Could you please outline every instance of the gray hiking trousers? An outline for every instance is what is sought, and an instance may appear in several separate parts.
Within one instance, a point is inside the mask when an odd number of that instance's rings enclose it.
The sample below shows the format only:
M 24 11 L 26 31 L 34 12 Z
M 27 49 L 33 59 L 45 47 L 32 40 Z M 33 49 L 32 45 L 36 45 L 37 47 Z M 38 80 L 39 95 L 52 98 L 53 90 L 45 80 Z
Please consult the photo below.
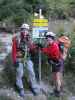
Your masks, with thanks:
M 26 64 L 26 68 L 28 72 L 28 77 L 27 77 L 30 82 L 32 87 L 35 88 L 37 87 L 35 76 L 34 70 L 33 67 L 33 63 L 30 59 L 28 60 L 27 60 Z M 23 89 L 23 81 L 22 80 L 24 72 L 24 64 L 19 61 L 18 62 L 18 66 L 16 70 L 16 85 L 17 85 L 19 89 Z

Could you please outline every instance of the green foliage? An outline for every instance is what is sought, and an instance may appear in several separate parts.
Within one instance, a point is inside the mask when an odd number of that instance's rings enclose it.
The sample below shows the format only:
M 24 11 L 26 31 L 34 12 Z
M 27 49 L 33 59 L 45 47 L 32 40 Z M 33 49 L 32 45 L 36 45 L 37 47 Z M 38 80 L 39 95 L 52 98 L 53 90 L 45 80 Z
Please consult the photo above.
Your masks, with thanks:
M 55 18 L 58 19 L 65 19 L 69 17 L 75 17 L 75 12 L 74 14 L 75 8 L 75 1 L 73 0 L 46 0 L 50 3 L 48 3 L 49 5 L 49 9 L 48 7 L 49 11 L 48 11 L 50 16 L 52 17 L 50 18 L 54 18 L 55 20 Z
M 38 12 L 38 9 L 41 8 L 42 8 L 43 12 L 44 15 L 48 17 L 49 15 L 53 20 L 53 18 L 56 19 L 64 19 L 70 17 L 75 17 L 75 12 L 74 14 L 75 10 L 75 0 L 0 0 L 0 21 L 4 21 L 6 19 L 10 19 L 12 16 L 12 20 L 17 24 L 19 24 L 25 21 L 28 22 L 32 21 L 31 20 L 30 16 L 31 18 L 33 15 L 33 11 L 36 12 Z M 28 19 L 30 20 L 27 20 Z
M 36 7 L 41 7 L 38 5 L 42 4 L 44 7 L 46 4 L 46 0 L 43 1 L 43 0 L 38 1 L 40 0 L 11 0 L 13 1 L 9 0 L 0 0 L 0 21 L 4 21 L 6 19 L 10 19 L 12 16 L 12 19 L 10 21 L 12 22 L 13 21 L 18 25 L 19 25 L 23 22 L 25 21 L 26 22 L 31 22 L 32 21 L 33 11 L 34 5 L 36 10 Z
M 70 56 L 67 57 L 65 64 L 65 70 L 68 72 L 69 71 L 73 73 L 75 72 L 75 32 L 71 32 L 70 34 L 69 32 L 69 36 L 71 40 L 71 47 L 69 51 Z

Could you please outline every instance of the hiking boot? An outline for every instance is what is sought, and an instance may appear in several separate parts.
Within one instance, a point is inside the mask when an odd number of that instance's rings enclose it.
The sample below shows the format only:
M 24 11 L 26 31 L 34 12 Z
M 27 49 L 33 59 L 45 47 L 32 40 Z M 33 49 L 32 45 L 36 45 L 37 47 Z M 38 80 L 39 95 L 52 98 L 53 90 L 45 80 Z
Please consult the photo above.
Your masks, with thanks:
M 25 95 L 25 93 L 23 89 L 21 89 L 19 94 L 20 94 L 21 97 L 24 97 Z
M 61 95 L 61 91 L 59 91 L 55 89 L 54 91 L 54 95 L 57 97 L 60 97 Z
M 33 88 L 31 85 L 30 89 L 32 92 L 34 96 L 39 95 L 41 92 L 39 88 Z

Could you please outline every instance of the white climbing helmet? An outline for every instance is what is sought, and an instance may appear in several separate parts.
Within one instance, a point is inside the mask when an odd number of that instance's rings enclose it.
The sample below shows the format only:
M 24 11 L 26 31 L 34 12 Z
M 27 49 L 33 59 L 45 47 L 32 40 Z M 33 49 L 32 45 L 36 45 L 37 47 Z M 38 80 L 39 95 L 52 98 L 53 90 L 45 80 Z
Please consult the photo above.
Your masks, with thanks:
M 22 23 L 21 29 L 28 29 L 29 31 L 29 27 L 30 28 L 28 24 L 24 23 L 23 25 Z
M 48 32 L 46 33 L 46 37 L 52 36 L 50 37 L 56 37 L 56 34 L 52 32 Z

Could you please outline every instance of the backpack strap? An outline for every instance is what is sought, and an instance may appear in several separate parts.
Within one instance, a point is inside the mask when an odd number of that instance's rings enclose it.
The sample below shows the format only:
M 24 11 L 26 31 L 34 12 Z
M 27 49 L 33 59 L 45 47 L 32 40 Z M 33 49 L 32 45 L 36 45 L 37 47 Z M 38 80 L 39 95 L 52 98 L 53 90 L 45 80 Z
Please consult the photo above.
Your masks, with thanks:
M 59 45 L 60 52 L 63 53 L 64 51 L 64 43 L 59 42 L 58 46 Z

